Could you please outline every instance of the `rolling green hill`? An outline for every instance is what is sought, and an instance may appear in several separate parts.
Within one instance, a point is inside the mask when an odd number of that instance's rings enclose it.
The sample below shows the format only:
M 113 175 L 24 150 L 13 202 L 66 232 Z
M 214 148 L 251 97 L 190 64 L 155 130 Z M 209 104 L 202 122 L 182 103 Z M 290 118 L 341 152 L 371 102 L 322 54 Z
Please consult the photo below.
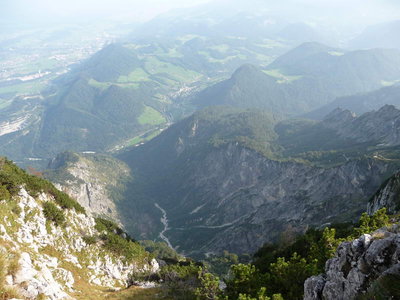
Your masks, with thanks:
M 196 95 L 193 102 L 196 106 L 201 107 L 216 105 L 228 105 L 236 107 L 249 108 L 260 108 L 274 112 L 285 113 L 290 113 L 299 105 L 288 89 L 283 85 L 277 83 L 275 78 L 263 72 L 255 66 L 249 65 L 244 65 L 235 71 L 231 78 L 208 88 Z
M 127 75 L 133 70 L 141 65 L 139 60 L 135 53 L 131 51 L 127 48 L 120 44 L 110 44 L 98 52 L 85 62 L 83 64 L 83 73 L 87 73 L 88 77 L 100 82 L 116 82 L 120 76 Z

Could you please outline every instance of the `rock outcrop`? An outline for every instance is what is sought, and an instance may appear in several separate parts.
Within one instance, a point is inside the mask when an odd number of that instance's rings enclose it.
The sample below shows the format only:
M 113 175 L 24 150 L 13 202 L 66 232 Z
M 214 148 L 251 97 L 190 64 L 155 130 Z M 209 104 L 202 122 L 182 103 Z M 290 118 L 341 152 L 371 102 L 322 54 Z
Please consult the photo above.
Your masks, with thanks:
M 124 188 L 123 184 L 130 176 L 130 170 L 124 163 L 109 156 L 88 154 L 79 154 L 70 152 L 66 152 L 59 155 L 51 161 L 48 167 L 50 171 L 46 173 L 47 178 L 55 184 L 57 188 L 65 192 L 80 203 L 84 207 L 95 215 L 106 216 L 118 222 L 120 217 L 115 203 L 120 200 L 119 195 L 123 192 Z
M 55 203 L 53 196 L 43 193 L 34 198 L 22 187 L 17 196 L 10 200 L 0 200 L 0 258 L 4 258 L 7 266 L 5 281 L 6 286 L 15 289 L 24 299 L 35 299 L 41 295 L 45 296 L 49 299 L 72 299 L 76 293 L 81 293 L 83 289 L 93 287 L 104 287 L 116 289 L 126 287 L 129 283 L 133 272 L 143 270 L 154 272 L 158 271 L 158 263 L 154 260 L 139 259 L 129 262 L 102 247 L 101 242 L 89 243 L 84 238 L 99 234 L 95 228 L 95 219 L 88 213 L 78 213 L 74 210 L 65 210 L 66 226 L 56 226 L 47 220 L 43 211 L 42 203 L 49 201 Z M 82 281 L 86 282 L 86 286 L 82 286 Z
M 304 300 L 350 300 L 367 293 L 375 293 L 377 284 L 388 276 L 400 277 L 400 229 L 399 225 L 394 225 L 390 228 L 386 228 L 378 230 L 371 234 L 365 234 L 355 240 L 348 242 L 344 242 L 339 246 L 335 257 L 327 261 L 325 269 L 325 274 L 314 276 L 306 280 L 304 287 Z
M 394 146 L 400 144 L 400 110 L 392 105 L 386 105 L 376 111 L 368 112 L 358 117 L 357 117 L 348 110 L 337 109 L 330 114 L 322 121 L 321 125 L 335 130 L 337 135 L 343 139 L 349 140 L 353 143 L 380 143 L 380 146 Z
M 368 204 L 367 213 L 372 214 L 381 208 L 386 207 L 388 211 L 388 213 L 393 214 L 397 213 L 400 209 L 400 172 L 397 172 L 385 182 L 375 195 L 372 198 Z
M 169 222 L 169 229 L 165 234 L 174 246 L 178 246 L 187 253 L 221 252 L 227 250 L 237 253 L 253 253 L 266 242 L 276 242 L 284 234 L 293 234 L 301 232 L 310 226 L 318 226 L 324 223 L 346 221 L 352 217 L 356 218 L 367 203 L 363 199 L 368 199 L 379 187 L 386 174 L 395 171 L 394 167 L 385 161 L 377 159 L 366 159 L 354 160 L 333 168 L 319 168 L 296 162 L 271 160 L 253 150 L 241 146 L 235 143 L 204 151 L 201 160 L 186 161 L 177 159 L 177 165 L 170 168 L 177 170 L 184 164 L 187 171 L 162 178 L 163 182 L 149 183 L 149 192 L 157 202 L 166 211 Z M 149 222 L 149 212 L 131 211 L 131 215 L 136 217 L 129 219 L 136 227 Z M 159 223 L 159 216 L 155 207 L 153 223 Z M 155 194 L 160 189 L 163 193 Z M 206 231 L 207 240 L 203 235 Z

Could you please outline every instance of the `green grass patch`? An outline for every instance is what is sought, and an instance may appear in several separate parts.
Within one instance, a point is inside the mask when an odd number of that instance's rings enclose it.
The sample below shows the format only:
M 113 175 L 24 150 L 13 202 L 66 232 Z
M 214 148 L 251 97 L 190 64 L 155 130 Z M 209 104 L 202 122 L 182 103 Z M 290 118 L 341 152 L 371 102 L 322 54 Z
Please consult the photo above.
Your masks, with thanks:
M 334 56 L 342 56 L 346 53 L 335 51 L 331 51 L 327 53 L 331 55 Z
M 129 141 L 128 146 L 133 146 L 138 144 L 142 142 L 146 142 L 149 141 L 160 134 L 161 133 L 161 129 L 157 129 L 136 137 Z
M 264 73 L 270 76 L 278 79 L 277 82 L 280 83 L 290 83 L 296 80 L 298 80 L 302 78 L 302 76 L 290 76 L 282 74 L 280 70 L 278 69 L 274 69 L 270 70 L 263 70 Z
M 206 57 L 209 62 L 214 63 L 226 63 L 232 60 L 237 59 L 246 60 L 247 58 L 247 56 L 243 54 L 234 55 L 228 56 L 222 59 L 217 59 L 211 56 L 209 52 L 205 51 L 199 51 L 198 53 Z
M 0 87 L 0 94 L 13 94 L 11 93 L 18 94 L 33 94 L 40 93 L 46 85 L 46 83 L 36 80 L 35 81 L 31 81 L 23 83 L 20 83 L 8 86 L 2 87 Z
M 149 57 L 145 63 L 145 67 L 146 71 L 153 75 L 158 74 L 166 74 L 173 79 L 180 82 L 191 82 L 202 76 L 201 74 L 194 71 L 188 70 L 170 63 L 164 62 L 155 57 Z
M 382 80 L 381 83 L 382 85 L 386 87 L 389 86 L 395 85 L 395 84 L 400 82 L 400 78 L 399 80 L 389 81 Z
M 229 51 L 230 49 L 229 45 L 225 44 L 220 44 L 222 45 L 219 45 L 208 47 L 210 49 L 219 51 L 221 53 L 225 53 Z
M 138 121 L 141 125 L 159 125 L 166 122 L 166 120 L 162 114 L 156 110 L 151 107 L 147 106 L 145 106 L 143 113 L 139 116 Z
M 99 82 L 93 79 L 88 80 L 88 84 L 99 89 L 103 90 L 103 91 L 110 87 L 111 85 L 115 85 L 124 88 L 131 88 L 135 89 L 139 88 L 140 84 L 137 82 L 116 83 L 108 82 Z
M 150 80 L 149 75 L 148 73 L 141 68 L 136 68 L 136 69 L 126 76 L 120 76 L 117 81 L 119 83 L 128 83 L 141 82 L 148 81 Z
M 109 82 L 99 82 L 93 79 L 90 79 L 88 82 L 88 84 L 94 87 L 104 90 L 111 86 L 113 84 Z
M 275 40 L 265 39 L 262 44 L 257 44 L 255 45 L 264 48 L 270 49 L 283 47 L 285 46 L 284 44 L 280 42 Z

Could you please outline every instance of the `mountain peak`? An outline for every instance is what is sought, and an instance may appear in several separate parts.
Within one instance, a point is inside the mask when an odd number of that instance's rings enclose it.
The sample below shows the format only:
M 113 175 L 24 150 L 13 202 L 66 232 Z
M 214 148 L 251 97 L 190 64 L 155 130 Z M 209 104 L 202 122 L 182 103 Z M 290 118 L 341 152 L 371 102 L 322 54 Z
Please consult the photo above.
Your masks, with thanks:
M 331 124 L 337 124 L 346 123 L 355 119 L 356 117 L 355 113 L 354 113 L 349 110 L 338 107 L 326 116 L 323 120 L 324 123 Z
M 328 46 L 317 42 L 305 42 L 281 56 L 276 59 L 275 61 L 270 64 L 268 68 L 280 68 L 297 62 L 305 59 L 308 57 L 321 53 L 326 53 L 337 50 L 337 49 Z
M 387 104 L 383 106 L 378 110 L 378 113 L 391 113 L 396 112 L 396 113 L 400 112 L 400 110 L 395 107 L 396 106 L 389 104 Z
M 238 78 L 242 76 L 245 76 L 257 73 L 262 73 L 262 72 L 257 66 L 250 64 L 245 64 L 241 66 L 233 73 L 232 78 Z
M 125 47 L 121 44 L 116 43 L 114 44 L 110 44 L 106 46 L 101 50 L 94 55 L 82 65 L 82 71 L 87 73 L 93 78 L 98 81 L 103 82 L 112 81 L 117 80 L 119 76 L 128 74 L 136 67 L 140 64 L 138 59 L 135 53 L 131 50 Z

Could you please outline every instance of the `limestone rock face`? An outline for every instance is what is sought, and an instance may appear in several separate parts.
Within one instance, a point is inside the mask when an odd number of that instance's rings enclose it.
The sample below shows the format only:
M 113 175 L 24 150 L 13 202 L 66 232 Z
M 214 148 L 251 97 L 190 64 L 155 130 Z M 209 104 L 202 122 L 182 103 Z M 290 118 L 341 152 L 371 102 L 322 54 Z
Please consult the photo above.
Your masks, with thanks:
M 361 199 L 367 199 L 374 193 L 381 183 L 385 174 L 394 171 L 392 166 L 383 161 L 372 159 L 350 161 L 340 166 L 324 169 L 293 162 L 275 161 L 267 158 L 249 149 L 230 144 L 224 147 L 210 151 L 201 163 L 195 166 L 195 170 L 180 180 L 169 180 L 165 199 L 160 199 L 160 204 L 167 212 L 172 231 L 177 228 L 173 235 L 168 237 L 174 246 L 178 245 L 188 253 L 207 252 L 218 253 L 227 250 L 236 253 L 252 253 L 267 242 L 276 242 L 282 233 L 291 234 L 305 230 L 309 227 L 337 221 L 337 216 L 353 213 L 355 218 L 360 214 L 360 207 L 364 207 L 367 203 L 360 203 Z M 210 229 L 207 241 L 199 245 L 197 236 L 188 233 L 197 232 L 198 228 Z M 144 216 L 137 215 L 138 223 L 144 223 Z M 190 218 L 180 218 L 176 216 L 190 215 Z M 169 201 L 176 201 L 172 207 Z
M 321 125 L 335 130 L 340 137 L 359 143 L 370 142 L 380 142 L 382 146 L 392 146 L 400 144 L 400 110 L 392 105 L 386 105 L 376 111 L 368 112 L 358 117 L 347 110 L 336 109 L 331 113 L 322 121 Z
M 82 214 L 72 210 L 64 210 L 66 221 L 65 227 L 57 226 L 47 220 L 43 212 L 42 203 L 48 201 L 55 201 L 52 196 L 42 193 L 33 198 L 25 189 L 21 188 L 18 195 L 11 200 L 19 208 L 7 211 L 8 200 L 0 200 L 2 214 L 0 214 L 0 256 L 7 258 L 6 264 L 14 266 L 11 273 L 6 275 L 5 281 L 6 285 L 13 288 L 25 299 L 36 299 L 39 295 L 43 295 L 52 300 L 61 299 L 73 299 L 73 294 L 80 291 L 75 282 L 83 276 L 87 277 L 89 284 L 116 289 L 126 287 L 130 282 L 132 273 L 142 270 L 158 271 L 159 267 L 156 261 L 135 261 L 128 263 L 121 258 L 106 250 L 98 244 L 87 245 L 83 237 L 98 234 L 95 228 L 95 221 L 90 213 Z M 76 273 L 77 269 L 82 270 Z
M 400 203 L 399 199 L 400 193 L 400 172 L 396 172 L 392 177 L 390 177 L 387 181 L 378 191 L 369 203 L 368 206 L 367 211 L 370 215 L 374 213 L 378 210 L 384 207 L 388 209 L 388 213 L 393 214 L 397 213 L 400 209 Z
M 399 226 L 395 225 L 391 228 L 378 230 L 371 235 L 365 234 L 359 238 L 351 242 L 344 242 L 339 246 L 335 257 L 327 261 L 324 274 L 307 279 L 304 285 L 304 300 L 346 300 L 353 299 L 359 295 L 368 291 L 372 284 L 378 280 L 389 274 L 400 276 L 400 235 Z
M 382 156 L 357 150 L 361 143 L 367 142 L 373 149 L 400 143 L 400 111 L 390 105 L 379 110 L 357 117 L 349 111 L 336 109 L 323 121 L 306 125 L 298 134 L 288 132 L 296 131 L 293 124 L 280 123 L 271 125 L 273 117 L 259 116 L 260 122 L 256 122 L 263 133 L 268 132 L 266 136 L 259 136 L 251 123 L 245 123 L 246 119 L 256 119 L 255 115 L 240 114 L 241 118 L 226 117 L 213 121 L 196 114 L 172 126 L 149 143 L 120 155 L 136 174 L 128 188 L 142 195 L 128 198 L 124 205 L 130 218 L 124 224 L 135 235 L 142 234 L 143 239 L 154 239 L 162 230 L 157 204 L 165 211 L 169 228 L 163 233 L 172 245 L 191 257 L 207 253 L 221 253 L 225 250 L 235 253 L 253 253 L 264 244 L 277 242 L 280 238 L 302 233 L 311 226 L 315 227 L 330 223 L 354 220 L 364 211 L 369 199 L 378 189 L 387 176 L 398 171 L 398 165 Z M 244 123 L 234 127 L 233 132 L 224 130 L 239 119 Z M 345 149 L 351 149 L 357 154 L 347 157 Z M 255 136 L 253 144 L 243 140 Z M 329 138 L 321 143 L 321 134 Z M 308 164 L 302 159 L 311 156 Z M 220 123 L 226 118 L 228 123 Z M 216 111 L 207 111 L 212 115 Z
M 106 216 L 118 222 L 120 218 L 115 203 L 118 199 L 118 192 L 123 189 L 122 183 L 130 176 L 130 170 L 120 161 L 109 157 L 98 155 L 69 153 L 67 152 L 59 155 L 50 162 L 49 167 L 50 171 L 47 176 L 50 181 L 54 182 L 57 188 L 65 192 L 78 201 L 81 205 L 94 214 L 102 216 Z

